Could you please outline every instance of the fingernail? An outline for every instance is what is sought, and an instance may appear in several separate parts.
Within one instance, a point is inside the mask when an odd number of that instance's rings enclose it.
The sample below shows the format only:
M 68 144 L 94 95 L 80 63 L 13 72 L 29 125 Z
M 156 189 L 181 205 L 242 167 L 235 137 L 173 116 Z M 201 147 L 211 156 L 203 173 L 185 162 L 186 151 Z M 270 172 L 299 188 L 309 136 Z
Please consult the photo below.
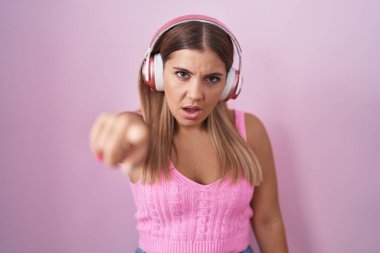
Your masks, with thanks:
M 98 162 L 102 163 L 103 161 L 103 156 L 99 154 L 99 155 L 96 156 L 97 160 L 98 160 Z

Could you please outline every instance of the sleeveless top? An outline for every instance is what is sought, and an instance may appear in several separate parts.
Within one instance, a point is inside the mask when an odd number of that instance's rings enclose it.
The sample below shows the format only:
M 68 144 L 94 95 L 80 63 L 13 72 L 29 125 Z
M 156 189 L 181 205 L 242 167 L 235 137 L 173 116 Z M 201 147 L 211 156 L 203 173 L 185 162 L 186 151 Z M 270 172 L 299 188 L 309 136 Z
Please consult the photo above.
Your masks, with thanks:
M 250 220 L 253 215 L 253 211 L 250 205 L 254 190 L 252 185 L 242 177 L 233 185 L 230 176 L 223 180 L 219 179 L 209 185 L 202 185 L 188 178 L 179 172 L 171 161 L 170 166 L 171 180 L 163 179 L 152 185 L 139 182 L 133 183 L 129 180 L 137 210 L 135 215 L 139 237 L 139 247 L 149 253 L 234 253 L 242 251 L 249 245 Z M 246 136 L 244 120 L 244 112 L 235 111 L 235 124 L 241 136 L 246 140 Z

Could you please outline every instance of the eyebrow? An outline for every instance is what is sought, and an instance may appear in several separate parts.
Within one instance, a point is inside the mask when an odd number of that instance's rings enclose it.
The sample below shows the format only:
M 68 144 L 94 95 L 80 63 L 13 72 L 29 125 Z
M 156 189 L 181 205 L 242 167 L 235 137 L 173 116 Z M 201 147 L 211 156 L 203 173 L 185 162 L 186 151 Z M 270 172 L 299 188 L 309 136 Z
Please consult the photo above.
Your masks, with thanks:
M 173 69 L 179 70 L 182 71 L 190 73 L 188 74 L 193 74 L 192 72 L 184 68 L 177 67 L 173 67 Z M 210 75 L 217 76 L 223 76 L 223 74 L 218 72 L 212 72 L 214 73 L 207 74 L 207 76 L 212 76 Z

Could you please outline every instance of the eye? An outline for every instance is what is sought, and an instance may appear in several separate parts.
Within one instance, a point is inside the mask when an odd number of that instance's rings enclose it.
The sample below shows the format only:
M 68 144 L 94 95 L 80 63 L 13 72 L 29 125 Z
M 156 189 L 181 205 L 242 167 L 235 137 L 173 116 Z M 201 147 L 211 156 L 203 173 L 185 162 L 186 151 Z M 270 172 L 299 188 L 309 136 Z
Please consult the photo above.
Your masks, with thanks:
M 208 78 L 207 76 L 207 81 L 210 83 L 214 84 L 219 82 L 220 80 L 221 79 L 217 76 L 209 76 Z
M 181 79 L 188 79 L 189 77 L 188 73 L 187 73 L 184 71 L 176 71 L 175 74 Z

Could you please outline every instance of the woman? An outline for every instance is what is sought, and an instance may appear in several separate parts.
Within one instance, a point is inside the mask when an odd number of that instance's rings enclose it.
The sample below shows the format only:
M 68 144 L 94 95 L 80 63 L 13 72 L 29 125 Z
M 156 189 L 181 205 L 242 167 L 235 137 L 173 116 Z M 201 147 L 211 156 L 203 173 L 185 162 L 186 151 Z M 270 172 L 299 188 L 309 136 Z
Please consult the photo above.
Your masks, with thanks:
M 179 252 L 183 253 L 222 252 L 252 252 L 249 242 L 249 229 L 251 225 L 262 252 L 288 252 L 284 228 L 279 205 L 274 161 L 269 138 L 262 122 L 252 114 L 228 109 L 225 102 L 231 98 L 236 98 L 240 91 L 241 83 L 240 69 L 241 65 L 240 46 L 231 32 L 217 20 L 206 16 L 192 15 L 177 18 L 164 25 L 154 37 L 141 68 L 139 79 L 139 91 L 142 111 L 100 115 L 91 130 L 90 143 L 93 153 L 112 168 L 121 164 L 128 172 L 130 184 L 137 208 L 136 216 L 139 235 L 139 247 L 135 252 L 160 253 Z M 239 55 L 239 70 L 233 69 L 234 46 Z

